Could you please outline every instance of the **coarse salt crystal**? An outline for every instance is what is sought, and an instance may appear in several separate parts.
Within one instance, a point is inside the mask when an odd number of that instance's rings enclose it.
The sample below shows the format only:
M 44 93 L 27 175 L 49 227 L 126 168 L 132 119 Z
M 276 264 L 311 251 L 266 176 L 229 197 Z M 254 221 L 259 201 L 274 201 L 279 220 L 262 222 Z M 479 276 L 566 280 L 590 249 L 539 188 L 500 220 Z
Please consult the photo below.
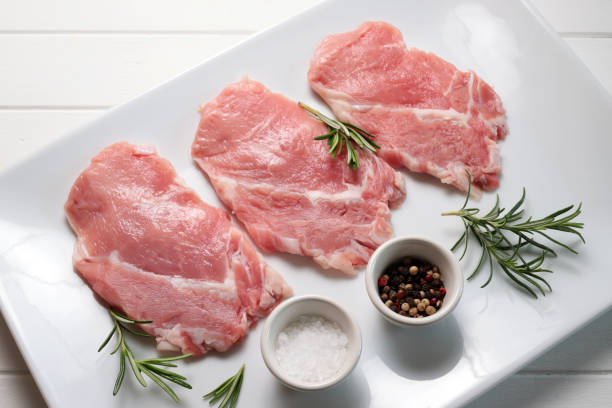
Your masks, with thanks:
M 348 345 L 348 338 L 337 323 L 320 316 L 312 315 L 302 315 L 286 326 L 279 334 L 275 343 L 275 350 L 276 358 L 282 370 L 289 376 L 295 379 L 310 383 L 317 383 L 327 380 L 337 373 L 344 363 Z

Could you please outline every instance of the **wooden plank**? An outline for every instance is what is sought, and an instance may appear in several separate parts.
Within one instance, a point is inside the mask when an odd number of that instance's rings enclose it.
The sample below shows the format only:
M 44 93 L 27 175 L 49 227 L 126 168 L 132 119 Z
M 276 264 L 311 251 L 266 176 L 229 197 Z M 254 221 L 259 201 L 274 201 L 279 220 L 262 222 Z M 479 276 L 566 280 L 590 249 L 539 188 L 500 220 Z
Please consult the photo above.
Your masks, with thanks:
M 27 367 L 6 324 L 4 318 L 0 313 L 0 373 L 4 372 L 27 373 L 28 371 Z
M 0 64 L 0 107 L 106 107 L 118 104 L 159 84 L 245 38 L 240 35 L 195 35 L 82 35 L 78 36 L 68 35 L 39 36 L 33 35 L 0 35 L 0 49 L 4 52 Z M 567 39 L 574 51 L 584 60 L 607 89 L 612 92 L 612 77 L 608 74 L 612 65 L 612 39 L 606 38 L 584 39 Z
M 2 55 L 0 62 L 0 106 L 18 107 L 79 106 L 107 107 L 117 104 L 143 92 L 196 65 L 204 60 L 244 39 L 245 35 L 180 35 L 53 35 L 49 36 L 27 35 L 0 35 L 0 48 Z
M 500 385 L 468 405 L 469 408 L 508 408 L 553 407 L 558 408 L 607 407 L 612 406 L 612 375 L 550 375 L 544 376 L 524 375 L 512 376 Z
M 44 148 L 65 133 L 98 117 L 104 110 L 33 110 L 0 110 L 0 168 L 11 165 L 25 159 L 29 155 Z M 3 343 L 0 339 L 0 368 L 2 363 Z
M 77 0 L 49 1 L 22 0 L 17 2 L 7 2 L 0 14 L 0 31 L 97 31 L 157 31 L 190 32 L 196 31 L 215 32 L 255 31 L 279 22 L 315 4 L 320 0 L 304 0 L 296 1 L 268 0 L 264 3 L 246 0 L 227 0 L 222 2 L 213 0 L 184 0 L 179 3 L 170 2 L 163 0 L 132 0 L 128 2 L 119 0 L 110 0 L 102 2 L 85 2 Z M 608 0 L 531 0 L 535 6 L 555 30 L 565 32 L 586 32 L 603 33 L 612 31 L 612 3 Z
M 16 30 L 21 31 L 169 31 L 177 32 L 202 31 L 206 32 L 233 31 L 245 32 L 258 30 L 279 22 L 317 3 L 320 0 L 301 0 L 297 1 L 269 0 L 262 2 L 246 0 L 184 0 L 177 2 L 162 0 L 109 0 L 98 2 L 71 0 L 55 1 L 22 0 L 13 2 L 6 2 L 0 15 L 0 31 Z
M 530 0 L 542 15 L 557 32 L 574 35 L 580 33 L 588 33 L 601 35 L 608 34 L 612 35 L 612 1 L 608 0 Z
M 31 376 L 27 375 L 14 375 L 0 374 L 0 394 L 3 408 L 21 408 L 25 407 L 32 408 L 43 408 L 47 407 L 44 400 Z

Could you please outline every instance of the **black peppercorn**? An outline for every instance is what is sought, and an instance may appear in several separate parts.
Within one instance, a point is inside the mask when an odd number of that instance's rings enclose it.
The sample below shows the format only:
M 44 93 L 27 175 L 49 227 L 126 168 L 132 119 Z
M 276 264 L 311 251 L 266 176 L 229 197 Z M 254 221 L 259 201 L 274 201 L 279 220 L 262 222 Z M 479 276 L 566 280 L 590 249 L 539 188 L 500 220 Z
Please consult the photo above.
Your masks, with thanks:
M 389 309 L 402 315 L 417 318 L 422 318 L 433 314 L 441 307 L 446 290 L 443 283 L 442 276 L 438 267 L 426 261 L 417 258 L 405 257 L 387 268 L 377 282 L 381 299 Z

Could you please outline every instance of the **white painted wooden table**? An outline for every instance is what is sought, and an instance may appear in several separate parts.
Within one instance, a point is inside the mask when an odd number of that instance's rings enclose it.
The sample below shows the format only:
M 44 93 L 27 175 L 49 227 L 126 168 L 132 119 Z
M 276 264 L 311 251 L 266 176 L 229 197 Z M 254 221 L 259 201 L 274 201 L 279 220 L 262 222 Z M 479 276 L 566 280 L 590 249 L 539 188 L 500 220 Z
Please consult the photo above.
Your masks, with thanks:
M 159 0 L 108 0 L 95 2 L 76 0 L 0 0 L 0 169 L 22 160 L 69 130 L 98 116 L 110 107 L 141 93 L 245 38 L 251 33 L 276 23 L 314 4 L 317 0 L 271 0 L 263 1 L 241 0 L 185 0 L 178 2 Z M 471 404 L 471 407 L 612 407 L 612 312 L 609 312 Z M 561 35 L 607 89 L 612 93 L 612 0 L 532 0 L 540 12 Z M 0 405 L 5 408 L 28 407 L 45 407 L 44 402 L 4 322 L 0 316 Z M 596 294 L 583 291 L 575 301 L 582 300 Z

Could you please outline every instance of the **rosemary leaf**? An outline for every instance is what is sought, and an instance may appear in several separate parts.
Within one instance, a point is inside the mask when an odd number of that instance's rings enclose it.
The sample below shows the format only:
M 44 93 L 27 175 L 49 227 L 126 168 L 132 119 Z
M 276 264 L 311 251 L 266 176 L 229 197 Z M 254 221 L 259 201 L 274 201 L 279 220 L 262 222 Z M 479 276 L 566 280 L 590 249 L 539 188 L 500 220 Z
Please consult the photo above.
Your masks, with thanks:
M 126 359 L 139 383 L 144 387 L 148 386 L 142 374 L 144 374 L 150 378 L 176 402 L 180 401 L 175 392 L 164 381 L 164 379 L 186 388 L 191 389 L 191 385 L 186 382 L 187 378 L 181 375 L 157 366 L 172 367 L 177 367 L 177 365 L 169 362 L 188 358 L 193 354 L 186 354 L 172 357 L 137 360 L 130 349 L 125 340 L 124 330 L 127 332 L 137 336 L 150 337 L 150 335 L 135 330 L 132 326 L 136 324 L 144 324 L 151 323 L 151 321 L 137 320 L 131 319 L 112 310 L 108 310 L 113 320 L 113 328 L 97 351 L 99 352 L 107 345 L 114 334 L 117 336 L 117 344 L 111 352 L 113 354 L 120 350 L 120 365 L 118 374 L 113 389 L 113 395 L 116 395 L 119 391 L 124 379 L 126 370 Z
M 190 353 L 182 355 L 169 357 L 142 360 L 151 363 L 156 364 L 160 362 L 165 362 L 181 360 L 192 356 L 193 354 L 191 353 Z
M 140 361 L 140 365 L 145 367 L 151 371 L 161 375 L 166 375 L 172 377 L 173 379 L 186 380 L 187 378 L 183 376 L 173 372 L 155 366 L 151 364 L 144 361 Z
M 329 132 L 314 138 L 316 140 L 326 140 L 329 146 L 328 153 L 335 159 L 342 151 L 343 146 L 346 145 L 347 157 L 347 163 L 349 167 L 354 170 L 358 169 L 359 165 L 358 156 L 354 146 L 355 144 L 361 150 L 368 150 L 373 153 L 376 153 L 380 146 L 374 142 L 375 136 L 369 133 L 361 128 L 350 123 L 336 120 L 329 117 L 301 102 L 297 104 L 307 111 L 309 115 L 318 120 L 327 126 Z
M 147 386 L 146 382 L 143 377 L 141 373 L 141 369 L 138 365 L 137 367 L 136 361 L 132 353 L 127 346 L 124 345 L 124 350 L 122 351 L 127 357 L 133 372 L 135 376 L 139 382 L 143 387 Z
M 456 250 L 463 244 L 462 259 L 467 251 L 469 236 L 473 236 L 482 249 L 477 265 L 467 279 L 471 280 L 484 266 L 488 258 L 489 274 L 482 287 L 486 287 L 493 278 L 493 260 L 497 263 L 504 273 L 518 286 L 535 298 L 540 294 L 546 296 L 546 290 L 551 291 L 551 286 L 542 275 L 553 271 L 542 267 L 547 256 L 558 256 L 551 244 L 560 247 L 576 255 L 576 250 L 569 245 L 549 235 L 546 231 L 556 231 L 563 232 L 576 236 L 585 244 L 584 238 L 580 231 L 585 225 L 581 222 L 573 222 L 582 212 L 582 204 L 567 206 L 542 218 L 525 217 L 525 211 L 522 207 L 526 197 L 526 191 L 524 187 L 520 199 L 507 211 L 500 206 L 499 196 L 496 197 L 496 202 L 486 215 L 479 217 L 480 210 L 476 208 L 466 208 L 470 198 L 471 176 L 467 171 L 468 183 L 468 190 L 463 204 L 459 210 L 441 213 L 445 216 L 459 216 L 464 224 L 464 231 L 450 250 Z M 540 255 L 536 256 L 531 255 L 534 250 L 540 251 Z
M 113 396 L 115 396 L 118 392 L 122 384 L 124 378 L 125 372 L 125 355 L 121 353 L 120 358 L 120 367 L 119 371 L 114 387 L 113 392 Z
M 152 323 L 152 321 L 150 320 L 137 320 L 131 319 L 126 316 L 124 316 L 113 310 L 110 310 L 110 314 L 113 316 L 114 320 L 117 320 L 123 323 L 130 324 L 143 324 Z
M 180 400 L 179 398 L 173 390 L 160 378 L 155 374 L 149 370 L 145 367 L 141 367 L 142 371 L 150 378 L 176 402 L 178 403 Z
M 241 390 L 244 374 L 245 365 L 243 364 L 237 373 L 233 376 L 224 381 L 224 382 L 212 391 L 202 397 L 205 399 L 213 398 L 209 401 L 209 405 L 214 405 L 217 401 L 222 400 L 217 408 L 234 408 L 237 404 L 238 398 Z
M 98 349 L 98 352 L 100 352 L 108 343 L 113 336 L 114 333 L 116 332 L 117 328 L 114 324 L 112 329 L 108 335 Z
M 150 334 L 142 332 L 137 331 L 124 324 L 122 324 L 120 323 L 121 328 L 134 335 L 141 337 L 152 337 Z

